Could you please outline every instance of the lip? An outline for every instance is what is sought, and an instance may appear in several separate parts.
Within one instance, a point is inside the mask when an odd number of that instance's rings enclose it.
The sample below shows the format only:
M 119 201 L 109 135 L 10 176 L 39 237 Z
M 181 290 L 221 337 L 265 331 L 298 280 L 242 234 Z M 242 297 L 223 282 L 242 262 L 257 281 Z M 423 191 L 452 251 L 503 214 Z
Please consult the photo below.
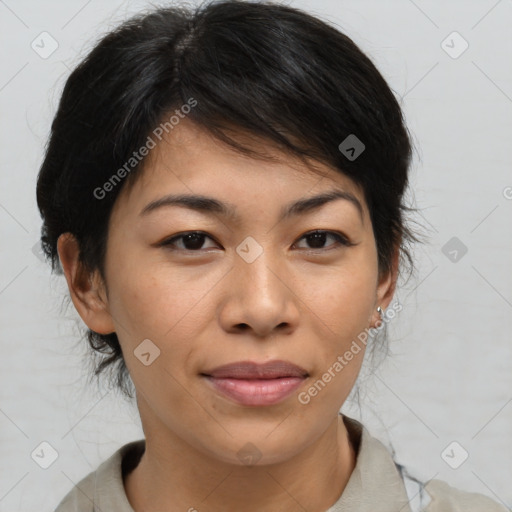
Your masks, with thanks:
M 250 379 L 270 379 L 288 377 L 304 377 L 308 375 L 307 371 L 303 368 L 288 361 L 282 360 L 272 360 L 264 363 L 259 363 L 252 361 L 239 361 L 220 366 L 208 371 L 202 372 L 203 374 L 215 378 Z
M 264 363 L 258 363 L 251 361 L 243 361 L 227 364 L 200 374 L 217 391 L 240 404 L 250 406 L 264 406 L 276 404 L 284 400 L 298 388 L 308 376 L 307 371 L 299 366 L 287 361 L 279 360 L 275 360 Z
M 215 378 L 208 376 L 204 376 L 214 389 L 223 395 L 242 405 L 249 406 L 270 406 L 282 402 L 296 390 L 302 383 L 306 377 L 288 377 L 269 379 L 245 379 Z

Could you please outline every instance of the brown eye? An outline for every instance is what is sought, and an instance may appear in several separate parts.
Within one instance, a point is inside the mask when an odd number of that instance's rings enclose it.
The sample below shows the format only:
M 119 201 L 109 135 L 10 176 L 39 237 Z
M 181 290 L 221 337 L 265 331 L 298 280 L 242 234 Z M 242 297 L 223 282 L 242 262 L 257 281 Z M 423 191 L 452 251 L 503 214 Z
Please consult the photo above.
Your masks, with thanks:
M 167 247 L 171 247 L 171 249 L 179 250 L 192 251 L 198 251 L 202 249 L 206 239 L 212 240 L 209 236 L 202 232 L 198 231 L 194 231 L 175 236 L 163 242 L 161 245 Z
M 336 243 L 327 245 L 327 249 L 329 249 L 340 244 L 344 246 L 348 246 L 353 245 L 342 235 L 338 233 L 330 231 L 317 230 L 304 235 L 301 239 L 305 239 L 310 246 L 305 249 L 326 249 L 325 244 L 329 237 L 335 240 Z

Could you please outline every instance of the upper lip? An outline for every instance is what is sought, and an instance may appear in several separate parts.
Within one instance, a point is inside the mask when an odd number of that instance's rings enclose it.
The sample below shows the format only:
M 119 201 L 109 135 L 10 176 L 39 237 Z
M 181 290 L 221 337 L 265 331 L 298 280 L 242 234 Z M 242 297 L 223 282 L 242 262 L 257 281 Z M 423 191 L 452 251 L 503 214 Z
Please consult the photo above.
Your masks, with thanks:
M 308 374 L 306 370 L 299 366 L 284 360 L 273 360 L 263 363 L 259 363 L 252 361 L 239 361 L 220 366 L 209 371 L 201 373 L 204 375 L 216 378 L 261 379 L 267 379 L 289 377 L 306 377 Z

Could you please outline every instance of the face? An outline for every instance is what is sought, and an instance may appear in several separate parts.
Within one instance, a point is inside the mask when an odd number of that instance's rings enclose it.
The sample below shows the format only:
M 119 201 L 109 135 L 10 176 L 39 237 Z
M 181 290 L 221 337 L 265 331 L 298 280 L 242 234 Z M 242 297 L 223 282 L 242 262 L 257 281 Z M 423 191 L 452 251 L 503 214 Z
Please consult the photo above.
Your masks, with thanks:
M 266 152 L 280 158 L 272 162 L 239 155 L 185 120 L 149 154 L 144 171 L 130 188 L 123 189 L 111 214 L 104 275 L 108 288 L 107 308 L 137 392 L 137 400 L 146 437 L 175 438 L 214 458 L 241 465 L 239 450 L 250 443 L 258 449 L 261 464 L 284 461 L 313 443 L 334 419 L 354 384 L 364 355 L 364 346 L 348 360 L 344 356 L 357 336 L 376 321 L 375 306 L 386 306 L 393 283 L 388 279 L 379 282 L 375 241 L 364 196 L 351 180 L 330 168 L 316 163 L 321 174 L 313 172 L 299 161 L 266 147 Z M 306 370 L 307 376 L 293 379 L 270 391 L 266 388 L 236 389 L 224 378 L 225 393 L 208 376 L 214 368 L 240 361 L 262 363 L 281 359 Z M 170 195 L 203 195 L 227 206 L 229 213 L 181 204 L 149 204 Z M 324 193 L 341 192 L 352 195 L 356 202 L 340 197 L 295 209 L 283 217 L 282 212 L 292 204 Z

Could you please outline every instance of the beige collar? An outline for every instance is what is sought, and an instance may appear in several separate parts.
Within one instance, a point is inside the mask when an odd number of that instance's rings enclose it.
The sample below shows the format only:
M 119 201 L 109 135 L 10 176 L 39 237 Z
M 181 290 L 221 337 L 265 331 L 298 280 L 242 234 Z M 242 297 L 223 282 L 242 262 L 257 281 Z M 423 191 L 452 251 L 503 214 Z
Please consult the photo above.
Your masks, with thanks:
M 325 512 L 376 512 L 411 512 L 405 486 L 391 455 L 382 443 L 370 434 L 364 426 L 356 420 L 342 415 L 352 443 L 357 449 L 357 456 L 356 465 L 342 494 L 336 503 Z

